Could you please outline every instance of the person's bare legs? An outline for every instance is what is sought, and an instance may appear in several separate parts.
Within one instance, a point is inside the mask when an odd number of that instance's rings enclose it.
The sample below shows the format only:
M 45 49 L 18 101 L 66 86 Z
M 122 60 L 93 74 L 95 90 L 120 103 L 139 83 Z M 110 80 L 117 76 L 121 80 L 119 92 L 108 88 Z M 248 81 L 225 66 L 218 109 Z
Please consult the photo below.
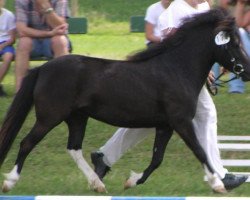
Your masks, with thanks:
M 57 57 L 69 54 L 68 44 L 68 40 L 67 40 L 66 36 L 62 35 L 57 35 L 59 36 L 55 36 L 51 38 L 51 41 L 52 49 L 54 53 L 54 57 L 57 58 Z
M 2 58 L 3 60 L 2 65 L 0 67 L 0 83 L 1 83 L 4 77 L 8 70 L 14 55 L 12 53 L 8 52 L 4 54 L 3 54 Z
M 28 37 L 21 37 L 23 38 L 19 38 L 19 40 L 16 51 L 15 66 L 16 85 L 16 92 L 19 90 L 23 79 L 26 74 L 29 67 L 29 63 L 30 53 L 32 49 L 32 39 Z
M 15 66 L 16 82 L 16 92 L 18 91 L 21 85 L 23 79 L 26 74 L 29 67 L 29 63 L 30 53 L 32 50 L 32 38 L 27 37 L 23 37 L 19 39 L 19 42 L 16 51 L 16 62 Z M 58 57 L 69 53 L 68 48 L 68 41 L 65 35 L 59 35 L 51 38 L 51 47 L 54 53 L 54 57 Z

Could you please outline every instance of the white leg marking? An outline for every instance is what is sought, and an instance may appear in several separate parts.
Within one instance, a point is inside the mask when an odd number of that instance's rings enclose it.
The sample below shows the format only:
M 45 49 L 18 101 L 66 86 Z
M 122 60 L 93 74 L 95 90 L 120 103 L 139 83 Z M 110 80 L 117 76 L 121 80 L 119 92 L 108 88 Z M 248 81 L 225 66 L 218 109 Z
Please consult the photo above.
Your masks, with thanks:
M 76 163 L 79 169 L 83 172 L 87 179 L 89 184 L 90 188 L 98 192 L 107 192 L 105 188 L 105 186 L 102 181 L 101 181 L 97 175 L 93 170 L 88 164 L 84 158 L 82 154 L 82 150 L 68 150 L 70 154 Z
M 6 174 L 4 174 L 5 178 L 6 178 L 3 183 L 2 190 L 3 192 L 7 192 L 11 190 L 15 185 L 19 179 L 20 175 L 17 172 L 17 165 L 15 165 L 11 172 Z
M 143 173 L 138 173 L 140 174 L 133 172 L 135 171 L 131 171 L 129 179 L 127 179 L 127 181 L 125 183 L 124 188 L 127 189 L 133 187 L 134 187 L 138 184 L 135 183 L 143 176 Z
M 227 192 L 225 188 L 223 183 L 216 173 L 212 174 L 208 169 L 206 165 L 204 165 L 205 172 L 207 176 L 208 180 L 208 182 L 210 186 L 215 192 L 220 193 L 225 193 Z

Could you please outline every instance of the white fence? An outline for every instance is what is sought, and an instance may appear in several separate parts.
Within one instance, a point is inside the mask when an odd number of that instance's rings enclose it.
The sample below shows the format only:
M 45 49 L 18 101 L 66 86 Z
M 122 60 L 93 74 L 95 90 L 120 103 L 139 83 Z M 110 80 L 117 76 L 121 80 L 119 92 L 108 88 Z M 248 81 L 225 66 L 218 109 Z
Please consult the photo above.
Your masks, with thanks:
M 244 152 L 247 154 L 249 153 L 250 149 L 250 136 L 235 136 L 219 135 L 218 138 L 218 146 L 220 150 L 220 151 L 233 152 Z M 250 167 L 250 158 L 250 154 L 248 157 L 249 159 L 242 159 L 232 158 L 234 159 L 228 158 L 222 158 L 222 160 L 223 166 L 228 167 L 245 167 L 245 168 Z M 250 175 L 250 172 L 250 168 L 248 170 L 249 172 L 232 172 L 235 174 L 241 174 Z M 250 178 L 248 178 L 247 182 L 250 182 Z

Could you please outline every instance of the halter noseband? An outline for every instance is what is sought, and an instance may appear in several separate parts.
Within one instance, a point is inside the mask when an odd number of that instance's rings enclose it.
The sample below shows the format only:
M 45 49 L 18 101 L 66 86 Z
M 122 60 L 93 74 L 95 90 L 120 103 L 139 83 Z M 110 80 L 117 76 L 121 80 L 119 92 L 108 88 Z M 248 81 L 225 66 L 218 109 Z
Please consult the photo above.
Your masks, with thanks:
M 236 61 L 234 57 L 232 57 L 231 62 L 235 63 L 234 64 L 233 69 L 233 71 L 236 76 L 236 78 L 239 78 L 241 73 L 243 73 L 245 71 L 243 65 L 241 64 L 236 63 Z
M 236 76 L 238 78 L 241 76 L 239 75 L 245 71 L 243 65 L 238 63 L 237 63 L 235 58 L 232 54 L 228 48 L 227 44 L 223 45 L 225 46 L 225 48 L 230 56 L 231 56 L 231 62 L 232 62 L 234 63 L 233 68 L 233 72 Z

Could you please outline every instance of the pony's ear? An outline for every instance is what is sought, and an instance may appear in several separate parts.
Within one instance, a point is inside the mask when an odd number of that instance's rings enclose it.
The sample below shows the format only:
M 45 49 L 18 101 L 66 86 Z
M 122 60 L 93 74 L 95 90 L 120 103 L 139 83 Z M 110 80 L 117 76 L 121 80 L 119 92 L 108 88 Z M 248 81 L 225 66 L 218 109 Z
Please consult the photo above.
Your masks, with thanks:
M 230 39 L 230 35 L 229 37 L 228 34 L 224 31 L 220 31 L 215 37 L 215 41 L 216 45 L 220 45 L 218 46 L 223 45 L 224 45 L 228 43 L 229 43 Z

